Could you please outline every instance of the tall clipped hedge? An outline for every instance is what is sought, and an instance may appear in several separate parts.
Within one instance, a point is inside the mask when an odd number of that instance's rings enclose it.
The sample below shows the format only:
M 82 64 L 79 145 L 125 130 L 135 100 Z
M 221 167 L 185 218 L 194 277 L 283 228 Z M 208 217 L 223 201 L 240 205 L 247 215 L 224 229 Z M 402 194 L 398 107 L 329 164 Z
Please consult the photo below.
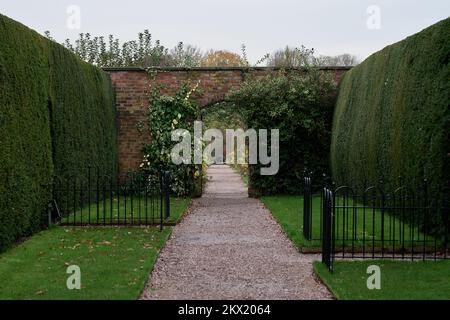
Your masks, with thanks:
M 52 198 L 54 179 L 85 174 L 87 165 L 98 166 L 105 171 L 114 173 L 116 166 L 116 139 L 115 110 L 113 100 L 113 91 L 108 76 L 97 68 L 83 62 L 61 46 L 43 37 L 19 23 L 0 14 L 0 251 L 4 250 L 20 237 L 29 235 L 38 230 L 42 224 L 47 204 Z
M 50 66 L 49 70 L 50 84 L 49 96 L 51 107 L 51 117 L 53 137 L 53 155 L 55 171 L 55 176 L 63 180 L 75 176 L 86 176 L 87 166 L 98 167 L 103 174 L 114 175 L 116 171 L 117 156 L 116 137 L 116 117 L 113 91 L 109 77 L 105 72 L 82 61 L 63 47 L 53 42 L 49 42 L 49 60 Z
M 48 108 L 48 88 L 49 84 L 47 60 L 44 53 L 44 41 L 33 33 L 27 30 L 21 25 L 5 17 L 0 15 L 0 250 L 4 249 L 19 236 L 27 235 L 37 230 L 41 221 L 41 214 L 43 209 L 52 196 L 52 178 L 53 170 L 50 129 L 50 122 Z
M 351 183 L 361 186 L 364 180 L 375 184 L 379 179 L 383 179 L 386 187 L 391 190 L 401 184 L 414 189 L 421 184 L 423 179 L 428 179 L 430 194 L 435 195 L 450 176 L 450 17 L 402 41 L 387 47 L 371 56 L 362 63 L 346 73 L 342 81 L 334 117 L 331 151 L 331 164 L 334 177 L 339 183 Z

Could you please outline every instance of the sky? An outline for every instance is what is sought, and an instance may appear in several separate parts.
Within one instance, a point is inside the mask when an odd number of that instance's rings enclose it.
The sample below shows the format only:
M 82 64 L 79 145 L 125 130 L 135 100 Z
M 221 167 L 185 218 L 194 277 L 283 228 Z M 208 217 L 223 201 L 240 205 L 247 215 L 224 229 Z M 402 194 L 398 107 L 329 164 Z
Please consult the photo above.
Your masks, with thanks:
M 396 42 L 450 16 L 450 0 L 287 0 L 140 0 L 42 0 L 38 1 L 22 0 L 0 0 L 0 13 L 16 20 L 41 33 L 48 30 L 56 41 L 62 42 L 67 38 L 76 39 L 79 33 L 90 33 L 94 36 L 113 34 L 123 41 L 135 40 L 139 32 L 149 29 L 155 39 L 160 39 L 162 44 L 168 47 L 173 47 L 180 41 L 200 47 L 204 50 L 213 49 L 223 49 L 240 53 L 241 44 L 245 43 L 249 60 L 255 62 L 266 54 L 286 46 L 314 48 L 317 54 L 332 55 L 347 53 L 354 54 L 361 60 L 388 45 Z

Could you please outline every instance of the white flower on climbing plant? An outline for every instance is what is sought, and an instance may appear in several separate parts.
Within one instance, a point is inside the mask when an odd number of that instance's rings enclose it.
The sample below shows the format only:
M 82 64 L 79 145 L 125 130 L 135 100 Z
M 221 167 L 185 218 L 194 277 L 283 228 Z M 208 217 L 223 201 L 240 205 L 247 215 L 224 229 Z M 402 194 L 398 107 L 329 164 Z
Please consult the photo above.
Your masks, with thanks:
M 177 125 L 178 124 L 178 120 L 176 119 L 174 119 L 173 122 L 174 125 Z

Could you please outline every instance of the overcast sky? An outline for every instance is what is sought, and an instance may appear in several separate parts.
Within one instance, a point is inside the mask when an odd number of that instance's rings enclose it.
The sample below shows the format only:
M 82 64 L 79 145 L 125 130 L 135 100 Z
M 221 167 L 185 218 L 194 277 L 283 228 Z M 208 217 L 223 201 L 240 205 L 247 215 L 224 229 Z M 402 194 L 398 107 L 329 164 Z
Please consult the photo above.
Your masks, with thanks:
M 266 53 L 282 47 L 304 45 L 309 48 L 314 48 L 318 54 L 333 55 L 343 53 L 352 53 L 363 59 L 387 45 L 398 41 L 450 16 L 450 0 L 326 0 L 165 0 L 41 0 L 37 1 L 23 0 L 0 0 L 0 13 L 19 21 L 41 33 L 48 30 L 59 43 L 67 38 L 75 39 L 80 32 L 89 32 L 93 35 L 107 35 L 111 33 L 123 40 L 134 40 L 138 32 L 149 29 L 155 39 L 160 39 L 163 45 L 173 47 L 180 41 L 198 46 L 204 49 L 224 49 L 239 52 L 242 43 L 246 43 L 248 55 L 251 61 L 256 61 Z M 72 4 L 80 8 L 80 30 L 73 22 L 73 11 L 68 15 L 67 10 Z

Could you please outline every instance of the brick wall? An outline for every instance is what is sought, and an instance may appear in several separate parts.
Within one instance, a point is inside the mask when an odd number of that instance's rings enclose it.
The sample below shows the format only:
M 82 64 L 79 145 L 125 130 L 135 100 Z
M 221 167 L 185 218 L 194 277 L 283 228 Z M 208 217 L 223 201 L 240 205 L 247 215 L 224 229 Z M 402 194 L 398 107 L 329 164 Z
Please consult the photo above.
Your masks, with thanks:
M 194 85 L 200 80 L 199 87 L 202 91 L 202 95 L 193 96 L 201 106 L 205 106 L 222 101 L 230 90 L 239 88 L 246 73 L 250 72 L 263 76 L 269 72 L 273 72 L 278 70 L 263 68 L 254 68 L 250 69 L 240 68 L 197 68 L 193 69 L 175 68 L 158 68 L 152 69 L 151 75 L 145 70 L 138 68 L 109 69 L 104 69 L 110 74 L 116 93 L 116 102 L 118 119 L 118 157 L 120 174 L 137 169 L 142 159 L 141 151 L 144 143 L 152 141 L 148 131 L 148 122 L 147 111 L 149 106 L 147 96 L 150 86 L 157 84 L 164 84 L 166 88 L 162 92 L 169 94 L 176 92 L 181 85 L 188 81 Z M 341 68 L 326 68 L 326 72 L 332 72 L 339 83 L 343 75 L 349 68 Z

